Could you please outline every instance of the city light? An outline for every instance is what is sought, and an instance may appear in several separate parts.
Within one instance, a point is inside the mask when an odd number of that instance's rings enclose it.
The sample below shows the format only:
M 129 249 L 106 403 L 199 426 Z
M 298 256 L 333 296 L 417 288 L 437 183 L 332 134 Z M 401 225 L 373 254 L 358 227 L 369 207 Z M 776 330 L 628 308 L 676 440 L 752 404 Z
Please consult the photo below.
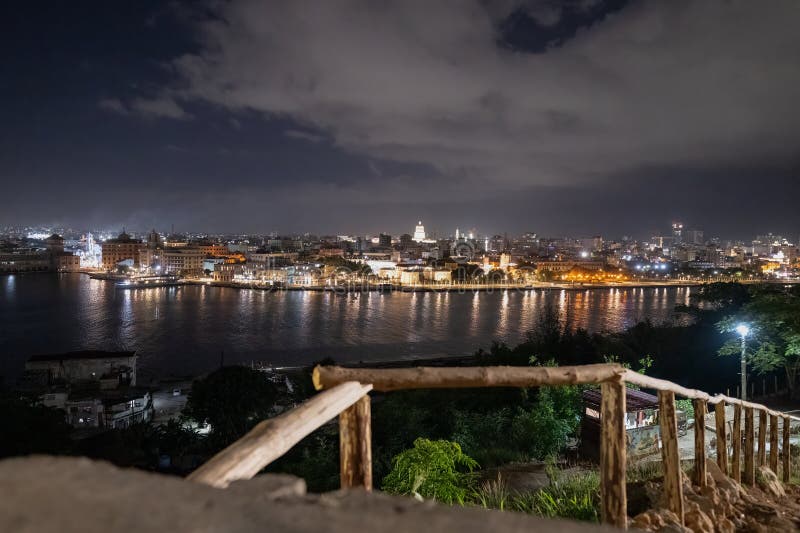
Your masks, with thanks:
M 735 329 L 740 336 L 745 337 L 750 333 L 750 328 L 748 325 L 744 324 L 738 324 Z

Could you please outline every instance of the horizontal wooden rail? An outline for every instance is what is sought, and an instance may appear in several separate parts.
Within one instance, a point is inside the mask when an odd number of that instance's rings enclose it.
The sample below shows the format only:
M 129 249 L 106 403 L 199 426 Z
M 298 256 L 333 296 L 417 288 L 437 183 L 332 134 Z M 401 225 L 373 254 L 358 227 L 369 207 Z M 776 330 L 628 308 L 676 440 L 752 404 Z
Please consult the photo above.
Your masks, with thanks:
M 313 372 L 313 382 L 317 390 L 327 389 L 343 382 L 352 381 L 371 384 L 376 391 L 390 391 L 406 389 L 441 388 L 514 387 L 526 387 L 586 384 L 597 384 L 613 380 L 619 380 L 625 373 L 624 367 L 617 364 L 597 364 L 591 365 L 552 367 L 523 367 L 501 366 L 469 367 L 424 367 L 393 369 L 348 368 L 333 366 L 316 366 Z
M 772 410 L 761 404 L 750 402 L 720 394 L 713 396 L 705 392 L 699 390 L 683 387 L 667 380 L 651 377 L 626 369 L 622 379 L 626 382 L 637 385 L 641 387 L 658 390 L 670 391 L 680 396 L 691 399 L 699 399 L 716 404 L 722 402 L 732 405 L 739 405 L 745 408 L 751 408 L 760 412 L 763 412 L 771 416 L 777 416 L 797 421 L 800 421 L 800 417 L 798 417 L 781 412 Z
M 220 452 L 191 474 L 188 479 L 197 482 L 221 488 L 228 486 L 233 480 L 250 479 L 265 466 L 280 457 L 305 437 L 356 403 L 370 391 L 373 387 L 355 382 L 345 382 L 311 398 L 299 406 L 276 417 L 261 422 L 243 437 Z

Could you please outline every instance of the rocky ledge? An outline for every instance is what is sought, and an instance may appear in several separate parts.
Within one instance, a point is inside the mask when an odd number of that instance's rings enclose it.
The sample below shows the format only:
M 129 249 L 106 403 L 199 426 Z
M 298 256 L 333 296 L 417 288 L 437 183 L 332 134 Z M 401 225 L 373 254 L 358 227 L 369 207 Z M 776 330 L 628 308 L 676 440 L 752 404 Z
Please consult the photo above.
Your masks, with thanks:
M 630 528 L 649 531 L 720 533 L 747 532 L 787 532 L 800 530 L 800 490 L 794 486 L 785 487 L 768 467 L 759 467 L 756 472 L 757 486 L 746 488 L 721 472 L 715 461 L 707 460 L 706 487 L 693 486 L 687 475 L 683 474 L 683 483 L 685 526 L 681 526 L 677 516 L 666 508 L 660 481 L 642 482 L 639 487 L 628 486 L 629 495 L 636 494 L 636 501 L 629 500 L 629 512 L 636 507 L 648 509 L 630 520 Z
M 518 513 L 490 511 L 473 508 L 450 507 L 377 493 L 346 491 L 322 494 L 306 494 L 304 480 L 290 476 L 262 475 L 248 481 L 236 482 L 226 489 L 218 489 L 190 482 L 180 478 L 115 467 L 107 463 L 78 458 L 34 457 L 0 460 L 0 531 L 22 533 L 108 533 L 252 532 L 257 531 L 286 532 L 421 532 L 466 533 L 492 531 L 512 532 L 555 531 L 570 533 L 609 531 L 613 529 L 594 525 L 539 518 Z

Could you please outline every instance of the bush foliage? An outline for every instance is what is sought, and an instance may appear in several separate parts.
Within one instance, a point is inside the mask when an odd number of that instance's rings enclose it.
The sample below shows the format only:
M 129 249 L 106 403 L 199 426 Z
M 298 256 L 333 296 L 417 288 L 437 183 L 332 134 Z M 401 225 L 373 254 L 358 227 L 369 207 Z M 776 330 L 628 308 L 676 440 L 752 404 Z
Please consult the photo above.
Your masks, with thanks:
M 428 499 L 432 499 L 445 503 L 464 503 L 468 494 L 474 483 L 473 470 L 478 467 L 477 462 L 462 452 L 458 443 L 444 440 L 433 440 L 419 438 L 414 441 L 413 448 L 404 451 L 392 459 L 393 468 L 383 480 L 382 487 L 384 491 L 395 494 L 419 496 Z

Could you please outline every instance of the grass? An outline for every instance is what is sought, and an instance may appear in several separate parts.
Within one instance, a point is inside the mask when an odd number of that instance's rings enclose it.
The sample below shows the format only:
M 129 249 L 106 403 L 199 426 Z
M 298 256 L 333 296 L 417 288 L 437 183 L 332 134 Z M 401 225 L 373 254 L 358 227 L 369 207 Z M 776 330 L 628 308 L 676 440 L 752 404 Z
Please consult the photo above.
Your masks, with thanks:
M 626 479 L 628 483 L 634 483 L 652 480 L 663 476 L 663 467 L 661 461 L 644 461 L 629 465 L 626 474 Z
M 484 482 L 472 494 L 471 502 L 483 508 L 521 512 L 549 518 L 563 518 L 591 522 L 599 522 L 600 511 L 599 502 L 599 472 L 593 471 L 564 475 L 552 465 L 548 467 L 549 485 L 539 490 L 528 492 L 517 492 L 510 489 L 502 478 Z M 628 483 L 643 482 L 663 477 L 663 469 L 660 461 L 636 462 L 629 466 L 626 475 Z M 691 468 L 691 464 L 684 464 L 684 469 Z
M 549 518 L 565 518 L 593 522 L 599 522 L 599 476 L 595 471 L 561 477 L 553 474 L 548 486 L 536 491 L 520 493 L 510 491 L 502 479 L 485 482 L 473 495 L 473 502 L 482 507 L 492 509 L 517 511 Z

